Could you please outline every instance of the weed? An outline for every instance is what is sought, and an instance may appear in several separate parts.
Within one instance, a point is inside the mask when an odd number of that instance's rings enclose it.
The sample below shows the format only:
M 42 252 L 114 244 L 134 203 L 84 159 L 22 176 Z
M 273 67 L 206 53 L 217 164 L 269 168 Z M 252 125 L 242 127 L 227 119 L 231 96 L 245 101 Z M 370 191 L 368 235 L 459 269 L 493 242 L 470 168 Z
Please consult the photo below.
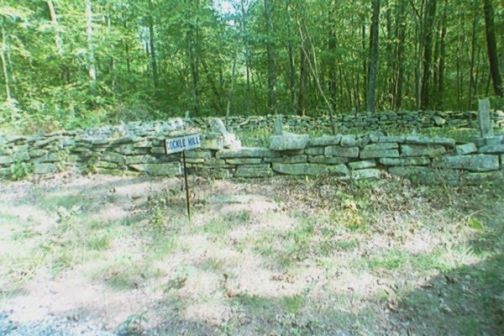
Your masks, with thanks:
M 20 161 L 16 161 L 10 168 L 11 178 L 14 180 L 21 180 L 27 177 L 33 173 L 33 165 L 29 163 Z
M 121 323 L 117 329 L 117 334 L 120 336 L 137 336 L 143 335 L 145 329 L 143 325 L 147 323 L 148 319 L 146 318 L 144 313 L 140 314 L 134 314 L 129 316 L 125 321 Z
M 298 313 L 303 306 L 304 302 L 304 297 L 301 295 L 291 295 L 293 296 L 288 296 L 283 298 L 282 300 L 282 304 L 288 313 L 294 314 Z
M 102 235 L 94 234 L 87 242 L 87 247 L 91 249 L 96 251 L 100 251 L 108 249 L 110 246 L 110 241 L 108 236 L 106 235 Z

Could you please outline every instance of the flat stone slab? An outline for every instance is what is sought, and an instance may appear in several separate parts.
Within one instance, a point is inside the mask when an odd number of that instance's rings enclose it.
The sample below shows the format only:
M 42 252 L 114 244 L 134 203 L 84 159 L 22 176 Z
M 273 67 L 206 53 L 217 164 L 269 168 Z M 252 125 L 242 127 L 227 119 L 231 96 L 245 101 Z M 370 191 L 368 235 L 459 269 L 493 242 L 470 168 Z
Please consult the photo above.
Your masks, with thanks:
M 332 136 L 328 135 L 323 135 L 325 136 L 311 138 L 309 141 L 309 146 L 325 146 L 336 145 L 340 144 L 340 143 L 342 136 L 340 135 L 336 135 Z
M 357 158 L 359 157 L 359 148 L 357 147 L 351 147 L 331 146 L 327 146 L 329 147 L 325 147 L 325 151 L 324 152 L 325 156 L 330 156 L 328 157 L 334 156 L 338 157 Z
M 284 133 L 283 135 L 277 135 L 271 136 L 270 141 L 269 149 L 275 151 L 303 150 L 307 146 L 309 139 L 309 135 L 305 134 L 301 135 Z
M 420 135 L 409 135 L 405 137 L 405 142 L 410 144 L 431 145 L 441 145 L 453 147 L 456 143 L 454 139 L 441 137 L 431 137 Z
M 324 155 L 325 151 L 325 147 L 308 147 L 310 148 L 306 148 L 304 151 L 306 154 L 315 156 L 316 155 Z
M 48 174 L 52 174 L 58 172 L 58 168 L 55 164 L 51 163 L 35 163 L 33 167 L 33 172 L 36 174 L 42 174 L 40 175 Z
M 319 164 L 305 163 L 297 164 L 293 164 L 273 163 L 273 170 L 279 173 L 289 175 L 317 175 L 332 174 L 344 176 L 348 176 L 349 172 L 348 168 L 344 164 L 331 166 Z
M 479 154 L 474 154 L 472 155 L 465 155 L 451 156 L 443 157 L 437 165 L 440 167 L 454 169 L 466 170 L 470 171 L 481 172 L 499 170 L 499 158 L 497 155 Z
M 225 163 L 232 165 L 243 165 L 258 164 L 262 163 L 262 159 L 260 158 L 239 158 L 235 159 L 227 159 L 226 158 Z
M 222 150 L 217 153 L 217 158 L 227 159 L 236 158 L 258 158 L 275 157 L 279 154 L 275 154 L 270 150 L 266 148 L 258 147 L 244 147 L 237 150 L 232 149 L 226 150 Z
M 155 176 L 177 176 L 182 174 L 181 164 L 177 163 L 156 163 L 140 164 L 130 165 L 129 167 L 134 170 L 140 172 L 150 175 Z
M 473 143 L 466 143 L 468 144 L 457 145 L 455 148 L 455 150 L 456 154 L 460 155 L 464 155 L 471 154 L 477 152 L 477 148 L 475 144 Z
M 369 161 L 359 161 L 351 162 L 348 164 L 351 170 L 358 170 L 363 169 L 372 168 L 376 167 L 376 163 L 375 161 L 371 161 L 367 160 Z
M 260 164 L 256 165 L 249 165 L 239 166 L 236 171 L 235 175 L 236 177 L 253 178 L 264 177 L 268 177 L 273 175 L 273 170 L 272 170 L 270 165 L 268 164 Z
M 14 162 L 13 158 L 12 158 L 9 156 L 0 156 L 0 165 L 8 165 Z
M 124 163 L 128 165 L 133 164 L 141 164 L 154 163 L 158 163 L 158 159 L 155 157 L 148 155 L 137 155 L 133 156 L 126 156 L 124 162 Z M 122 163 L 117 161 L 112 161 L 110 162 L 113 162 Z M 110 160 L 103 160 L 105 161 L 109 161 Z
M 380 136 L 370 136 L 371 142 L 380 143 L 399 143 L 404 141 L 405 140 L 405 136 L 386 136 L 382 135 Z
M 360 170 L 356 170 L 352 171 L 351 175 L 352 179 L 376 179 L 380 178 L 383 173 L 380 169 L 362 169 Z
M 341 146 L 348 147 L 353 147 L 358 145 L 358 142 L 355 136 L 351 135 L 343 135 L 340 142 Z
M 379 159 L 380 164 L 387 166 L 421 166 L 428 165 L 432 162 L 431 161 L 428 157 L 410 157 L 406 158 L 383 158 Z
M 401 145 L 401 155 L 410 157 L 411 156 L 423 156 L 434 157 L 439 156 L 446 153 L 446 148 L 441 145 Z
M 365 149 L 361 151 L 360 156 L 362 159 L 381 158 L 388 158 L 386 157 L 392 158 L 399 157 L 399 151 L 396 149 Z
M 504 144 L 497 144 L 493 145 L 487 145 L 480 148 L 479 147 L 479 152 L 482 153 L 504 153 Z
M 305 163 L 309 160 L 308 159 L 307 155 L 302 154 L 300 155 L 289 156 L 285 156 L 274 158 L 265 158 L 265 161 L 269 162 L 278 163 Z
M 387 143 L 376 143 L 367 145 L 364 147 L 364 151 L 367 150 L 373 151 L 376 150 L 382 150 L 395 149 L 399 148 L 399 147 L 398 143 L 389 142 Z
M 308 162 L 313 163 L 332 164 L 339 164 L 346 163 L 350 160 L 349 159 L 344 157 L 328 157 L 324 155 L 318 155 L 314 156 L 309 156 L 308 158 Z

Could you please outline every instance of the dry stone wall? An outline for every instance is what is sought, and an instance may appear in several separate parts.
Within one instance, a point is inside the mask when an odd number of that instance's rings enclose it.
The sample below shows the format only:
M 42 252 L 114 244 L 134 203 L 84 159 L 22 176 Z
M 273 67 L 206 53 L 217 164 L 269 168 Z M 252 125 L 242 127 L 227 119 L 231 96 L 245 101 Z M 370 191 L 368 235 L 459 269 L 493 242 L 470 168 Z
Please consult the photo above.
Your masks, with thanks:
M 389 111 L 391 112 L 369 113 L 355 113 L 339 114 L 334 116 L 336 128 L 342 133 L 349 132 L 356 130 L 360 131 L 364 130 L 369 131 L 386 130 L 392 128 L 396 130 L 410 130 L 415 129 L 419 131 L 423 129 L 437 127 L 462 128 L 476 128 L 478 112 L 474 111 L 454 112 L 456 111 L 407 111 L 399 112 Z M 285 125 L 297 132 L 308 132 L 314 129 L 317 129 L 329 131 L 331 129 L 329 117 L 325 115 L 315 117 L 288 115 L 283 116 Z M 235 130 L 266 129 L 273 129 L 274 120 L 274 116 L 252 116 L 248 117 L 236 116 L 232 116 L 228 118 L 228 128 Z M 504 128 L 504 111 L 494 111 L 492 115 L 494 126 Z M 195 118 L 188 120 L 192 125 L 202 129 L 207 129 L 208 123 L 208 118 Z
M 218 132 L 204 131 L 202 135 L 202 148 L 187 152 L 187 162 L 190 173 L 218 178 L 245 178 L 268 177 L 277 175 L 312 176 L 332 175 L 343 179 L 379 178 L 387 174 L 397 175 L 427 183 L 442 181 L 454 184 L 462 182 L 479 183 L 488 179 L 501 177 L 504 170 L 504 136 L 499 135 L 469 143 L 457 143 L 452 138 L 428 137 L 416 134 L 396 136 L 387 136 L 377 131 L 363 136 L 341 135 L 313 137 L 288 133 L 271 136 L 269 147 L 247 147 L 231 149 L 224 149 L 225 137 Z M 77 168 L 84 173 L 123 174 L 143 174 L 155 176 L 177 176 L 182 173 L 180 154 L 164 155 L 163 139 L 184 133 L 184 124 L 179 118 L 162 123 L 142 124 L 131 124 L 77 132 L 60 132 L 30 137 L 0 138 L 0 179 L 11 179 L 23 174 L 48 175 L 64 170 Z

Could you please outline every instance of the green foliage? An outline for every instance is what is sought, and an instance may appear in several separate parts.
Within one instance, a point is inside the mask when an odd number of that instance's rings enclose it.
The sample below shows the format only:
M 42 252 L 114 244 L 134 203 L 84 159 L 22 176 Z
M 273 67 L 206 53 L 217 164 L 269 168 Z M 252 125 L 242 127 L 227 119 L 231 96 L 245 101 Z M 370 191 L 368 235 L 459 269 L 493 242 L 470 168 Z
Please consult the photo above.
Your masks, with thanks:
M 125 321 L 121 323 L 117 329 L 117 334 L 123 336 L 139 336 L 144 334 L 144 325 L 149 321 L 144 314 L 134 314 L 129 316 Z
M 171 116 L 183 116 L 187 110 L 193 115 L 224 115 L 229 103 L 231 115 L 278 113 L 291 114 L 304 112 L 315 115 L 328 111 L 321 93 L 327 97 L 336 112 L 364 111 L 369 47 L 370 2 L 311 0 L 272 1 L 271 26 L 267 24 L 263 1 L 229 1 L 235 8 L 228 12 L 214 8 L 217 2 L 125 0 L 111 1 L 92 1 L 92 26 L 88 28 L 83 1 L 52 1 L 56 17 L 52 18 L 47 6 L 50 1 L 6 0 L 0 6 L 0 22 L 4 31 L 0 43 L 3 59 L 0 78 L 0 126 L 28 132 L 49 131 L 62 128 L 74 128 L 132 120 L 162 119 Z M 489 69 L 482 51 L 487 49 L 482 7 L 473 2 L 459 3 L 440 2 L 434 20 L 431 88 L 429 92 L 433 109 L 475 109 L 477 97 L 493 95 L 487 84 Z M 379 109 L 415 109 L 419 104 L 417 76 L 422 72 L 422 60 L 418 48 L 422 43 L 422 24 L 425 20 L 421 1 L 415 0 L 405 5 L 403 1 L 392 0 L 382 4 L 380 24 L 379 67 L 377 87 L 377 102 Z M 496 35 L 502 35 L 504 11 L 495 4 Z M 503 109 L 503 98 L 492 98 L 492 106 Z M 302 63 L 302 49 L 306 44 L 309 64 Z M 273 93 L 276 105 L 268 107 L 268 99 Z M 96 68 L 96 81 L 89 76 L 90 68 Z M 502 39 L 497 39 L 498 49 L 502 53 Z M 449 33 L 442 39 L 444 26 Z M 400 96 L 396 89 L 400 85 L 402 89 Z M 262 138 L 249 140 L 262 142 Z
M 21 180 L 27 177 L 31 174 L 33 173 L 33 165 L 30 163 L 18 161 L 13 164 L 10 166 L 11 178 L 14 180 Z
M 100 251 L 102 250 L 106 250 L 110 245 L 110 241 L 108 236 L 106 235 L 94 235 L 87 241 L 87 245 L 90 249 Z

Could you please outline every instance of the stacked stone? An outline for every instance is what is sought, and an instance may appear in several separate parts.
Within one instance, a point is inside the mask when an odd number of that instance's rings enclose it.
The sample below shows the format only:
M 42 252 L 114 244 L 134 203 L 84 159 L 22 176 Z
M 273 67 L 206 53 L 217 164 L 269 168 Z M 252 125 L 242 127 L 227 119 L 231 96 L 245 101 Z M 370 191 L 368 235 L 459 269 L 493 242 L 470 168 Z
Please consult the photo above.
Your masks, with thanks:
M 343 179 L 379 178 L 387 173 L 418 180 L 425 183 L 434 183 L 441 180 L 453 184 L 465 181 L 478 183 L 488 178 L 501 177 L 504 165 L 504 135 L 495 135 L 483 137 L 474 143 L 456 144 L 453 139 L 418 135 L 388 136 L 376 132 L 365 136 L 342 135 L 311 137 L 304 134 L 284 133 L 280 131 L 271 137 L 268 148 L 253 148 L 225 149 L 225 135 L 217 132 L 203 132 L 201 148 L 186 153 L 189 173 L 220 178 L 237 177 L 241 178 L 266 177 L 277 175 L 317 176 L 330 175 Z M 164 123 L 160 125 L 141 125 L 85 131 L 61 132 L 31 137 L 0 138 L 0 177 L 9 178 L 16 164 L 30 165 L 34 174 L 46 175 L 72 167 L 81 167 L 83 171 L 107 174 L 142 174 L 156 176 L 176 176 L 181 174 L 180 154 L 165 155 L 164 140 L 187 132 L 175 124 Z
M 376 113 L 354 113 L 338 114 L 333 117 L 337 129 L 344 132 L 357 131 L 372 131 L 383 130 L 392 128 L 401 130 L 421 129 L 437 127 L 464 128 L 473 128 L 477 126 L 477 111 L 471 111 L 458 112 L 453 111 L 387 111 Z M 330 118 L 327 114 L 314 117 L 291 115 L 284 115 L 284 124 L 290 129 L 297 132 L 307 132 L 317 129 L 326 131 L 331 129 Z M 229 117 L 227 127 L 235 131 L 239 130 L 272 129 L 275 117 L 271 115 L 263 116 L 250 116 L 246 117 L 238 116 L 233 116 Z M 187 121 L 192 125 L 205 130 L 208 126 L 208 118 L 193 118 Z M 504 112 L 500 111 L 496 111 L 491 115 L 495 126 L 504 127 Z
M 177 171 L 176 167 L 168 167 L 165 163 L 159 148 L 162 139 L 185 126 L 179 119 L 172 119 L 166 122 L 142 123 L 134 123 L 117 126 L 109 126 L 85 130 L 63 131 L 27 137 L 23 136 L 5 137 L 0 138 L 0 178 L 11 178 L 15 165 L 24 165 L 28 171 L 38 175 L 53 174 L 71 167 L 78 166 L 84 171 L 115 174 L 130 171 L 140 171 L 155 175 L 157 171 L 170 168 L 171 176 Z M 155 164 L 164 164 L 159 167 Z M 139 166 L 135 166 L 137 162 Z

